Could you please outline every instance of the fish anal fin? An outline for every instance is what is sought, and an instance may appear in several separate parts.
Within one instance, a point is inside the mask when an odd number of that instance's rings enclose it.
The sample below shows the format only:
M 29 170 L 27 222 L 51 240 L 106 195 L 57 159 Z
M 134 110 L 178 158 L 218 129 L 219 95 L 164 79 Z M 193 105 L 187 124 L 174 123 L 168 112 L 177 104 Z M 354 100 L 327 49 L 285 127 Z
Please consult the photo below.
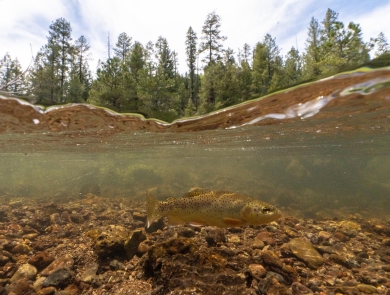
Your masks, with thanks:
M 232 227 L 241 226 L 245 224 L 245 221 L 239 219 L 227 218 L 223 218 L 223 222 L 227 225 Z

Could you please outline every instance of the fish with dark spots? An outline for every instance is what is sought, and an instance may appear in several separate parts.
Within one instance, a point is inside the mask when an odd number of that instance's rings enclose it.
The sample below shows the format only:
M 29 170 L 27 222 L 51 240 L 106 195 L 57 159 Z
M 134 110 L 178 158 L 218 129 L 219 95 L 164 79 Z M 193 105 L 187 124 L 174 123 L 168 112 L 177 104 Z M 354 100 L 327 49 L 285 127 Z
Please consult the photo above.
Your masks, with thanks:
M 181 198 L 171 198 L 165 201 L 159 201 L 152 196 L 148 191 L 147 194 L 147 227 L 157 220 L 164 216 L 168 217 L 168 225 L 177 225 L 187 223 L 197 226 L 207 225 L 221 227 L 221 228 L 234 227 L 249 225 L 258 225 L 263 224 L 277 220 L 282 216 L 281 212 L 275 207 L 264 202 L 253 199 L 247 196 L 232 192 L 207 190 L 199 188 L 193 188 Z

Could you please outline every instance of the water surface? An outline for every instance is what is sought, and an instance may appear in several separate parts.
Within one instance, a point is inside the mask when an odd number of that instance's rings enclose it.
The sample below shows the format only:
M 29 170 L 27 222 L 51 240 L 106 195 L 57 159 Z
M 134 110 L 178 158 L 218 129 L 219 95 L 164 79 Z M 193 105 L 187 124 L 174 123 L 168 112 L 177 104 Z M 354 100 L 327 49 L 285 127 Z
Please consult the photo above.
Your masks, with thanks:
M 35 198 L 50 199 L 79 198 L 90 192 L 107 198 L 121 196 L 128 198 L 143 199 L 147 189 L 157 186 L 158 198 L 181 195 L 194 186 L 240 192 L 276 205 L 288 214 L 311 218 L 325 218 L 344 217 L 355 214 L 389 218 L 390 196 L 390 68 L 377 70 L 361 69 L 283 91 L 202 117 L 178 120 L 171 124 L 154 120 L 147 120 L 138 115 L 121 114 L 88 105 L 70 105 L 46 109 L 34 106 L 5 94 L 0 97 L 0 199 Z

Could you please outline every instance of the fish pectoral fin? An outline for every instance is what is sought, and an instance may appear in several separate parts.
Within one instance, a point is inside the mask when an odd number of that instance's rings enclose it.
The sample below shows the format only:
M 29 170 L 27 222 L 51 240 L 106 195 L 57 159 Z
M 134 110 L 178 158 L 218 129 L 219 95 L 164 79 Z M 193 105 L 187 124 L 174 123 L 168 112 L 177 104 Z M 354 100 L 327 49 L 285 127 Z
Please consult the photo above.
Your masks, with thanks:
M 230 218 L 223 218 L 223 221 L 226 225 L 234 227 L 235 226 L 241 226 L 245 224 L 245 222 L 243 220 Z
M 190 222 L 189 224 L 194 227 L 199 227 L 207 225 L 205 224 L 207 223 L 195 222 Z

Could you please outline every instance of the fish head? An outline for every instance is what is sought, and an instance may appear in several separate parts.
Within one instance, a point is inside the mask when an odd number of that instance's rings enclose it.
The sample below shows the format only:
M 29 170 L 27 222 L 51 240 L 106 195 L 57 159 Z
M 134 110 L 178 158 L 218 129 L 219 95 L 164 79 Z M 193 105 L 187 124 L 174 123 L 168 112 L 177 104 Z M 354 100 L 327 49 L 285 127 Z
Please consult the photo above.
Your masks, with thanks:
M 274 221 L 278 219 L 282 216 L 281 212 L 275 207 L 269 204 L 255 200 L 248 203 L 244 207 L 241 211 L 241 218 L 246 221 L 247 224 L 252 225 L 257 225 L 266 223 Z

